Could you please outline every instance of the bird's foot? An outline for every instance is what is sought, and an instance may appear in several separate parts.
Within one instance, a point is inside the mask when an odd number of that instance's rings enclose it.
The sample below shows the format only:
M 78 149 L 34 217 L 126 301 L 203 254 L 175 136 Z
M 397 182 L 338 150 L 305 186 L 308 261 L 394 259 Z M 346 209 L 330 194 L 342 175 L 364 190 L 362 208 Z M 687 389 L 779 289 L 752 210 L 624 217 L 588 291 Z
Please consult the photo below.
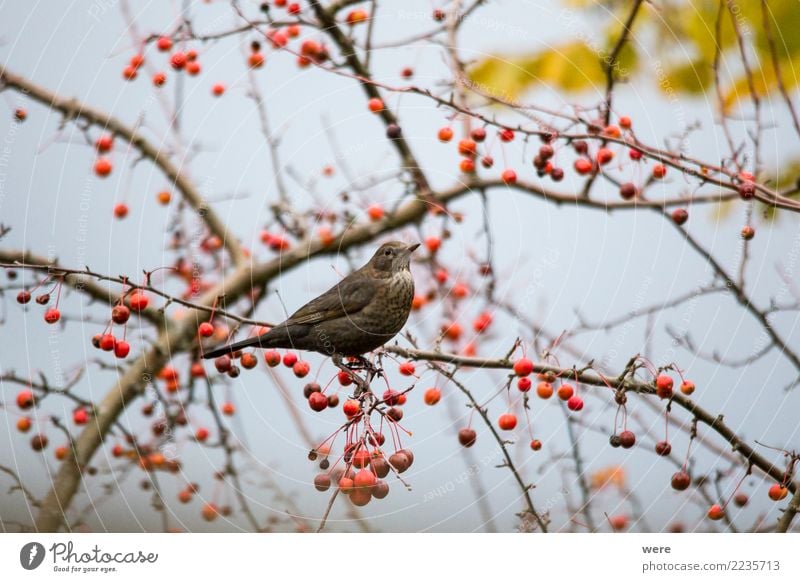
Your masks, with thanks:
M 383 369 L 380 367 L 375 365 L 365 357 L 361 356 L 356 356 L 354 360 L 346 363 L 347 368 L 353 371 L 360 370 L 364 370 L 373 375 L 379 377 L 383 377 Z

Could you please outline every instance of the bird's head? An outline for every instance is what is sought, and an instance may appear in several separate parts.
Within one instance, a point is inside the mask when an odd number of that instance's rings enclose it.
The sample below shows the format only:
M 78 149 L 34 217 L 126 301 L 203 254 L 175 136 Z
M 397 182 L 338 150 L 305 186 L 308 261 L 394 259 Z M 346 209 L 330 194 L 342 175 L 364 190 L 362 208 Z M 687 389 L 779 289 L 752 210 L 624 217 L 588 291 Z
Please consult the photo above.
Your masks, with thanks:
M 419 243 L 408 244 L 398 241 L 392 241 L 383 244 L 375 253 L 370 261 L 370 265 L 375 271 L 392 274 L 409 269 L 411 253 L 420 246 Z

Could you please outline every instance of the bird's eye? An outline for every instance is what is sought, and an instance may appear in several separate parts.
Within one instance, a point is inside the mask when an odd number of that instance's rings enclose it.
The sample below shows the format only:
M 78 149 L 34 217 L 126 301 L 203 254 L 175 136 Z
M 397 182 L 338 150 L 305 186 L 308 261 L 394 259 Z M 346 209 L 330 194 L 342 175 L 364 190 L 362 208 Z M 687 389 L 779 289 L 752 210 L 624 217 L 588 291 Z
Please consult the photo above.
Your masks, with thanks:
M 387 256 L 391 256 L 392 254 L 392 253 L 391 249 L 386 249 L 384 252 L 385 255 Z

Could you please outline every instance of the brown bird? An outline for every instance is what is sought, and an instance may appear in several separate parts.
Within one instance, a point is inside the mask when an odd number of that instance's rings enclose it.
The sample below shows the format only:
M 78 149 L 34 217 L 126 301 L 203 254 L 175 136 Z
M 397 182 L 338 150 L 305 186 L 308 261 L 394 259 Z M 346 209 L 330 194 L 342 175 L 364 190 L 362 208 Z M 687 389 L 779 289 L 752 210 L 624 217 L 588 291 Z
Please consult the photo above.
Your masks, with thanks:
M 299 349 L 317 352 L 334 357 L 335 361 L 347 356 L 358 356 L 376 349 L 392 339 L 404 326 L 410 313 L 414 292 L 414 284 L 410 268 L 410 255 L 419 245 L 392 241 L 382 245 L 366 265 L 344 278 L 336 285 L 298 310 L 285 321 L 264 334 L 237 342 L 204 354 L 204 358 L 213 358 L 231 353 L 247 347 Z

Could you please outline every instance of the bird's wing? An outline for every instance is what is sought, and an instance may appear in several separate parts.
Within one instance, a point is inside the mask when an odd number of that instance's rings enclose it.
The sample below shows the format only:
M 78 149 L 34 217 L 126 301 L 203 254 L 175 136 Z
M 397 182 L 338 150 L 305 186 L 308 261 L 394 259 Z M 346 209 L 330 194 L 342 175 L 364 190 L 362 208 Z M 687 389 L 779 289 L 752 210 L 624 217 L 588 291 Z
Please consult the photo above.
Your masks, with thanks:
M 371 278 L 358 276 L 354 277 L 355 272 L 324 293 L 302 307 L 288 318 L 285 325 L 313 324 L 355 314 L 362 310 L 371 301 L 375 294 L 377 286 Z

